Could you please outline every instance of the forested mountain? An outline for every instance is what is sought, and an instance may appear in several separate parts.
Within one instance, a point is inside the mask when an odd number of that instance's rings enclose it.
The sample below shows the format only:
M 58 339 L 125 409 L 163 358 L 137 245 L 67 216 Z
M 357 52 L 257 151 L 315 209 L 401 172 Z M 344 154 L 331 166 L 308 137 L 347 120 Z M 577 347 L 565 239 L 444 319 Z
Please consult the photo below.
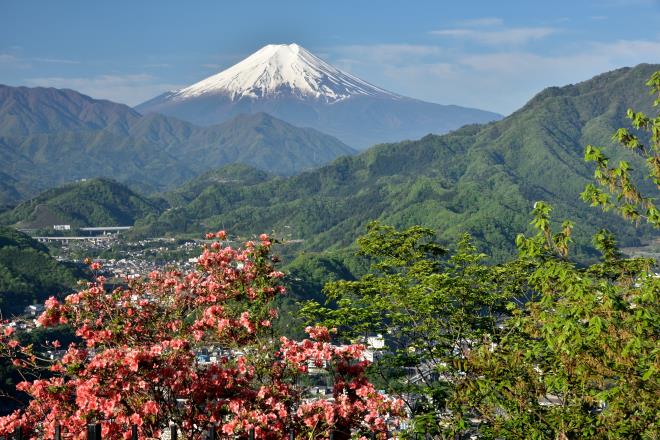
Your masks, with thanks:
M 105 100 L 97 100 L 69 89 L 14 87 L 0 85 L 0 133 L 4 136 L 23 136 L 41 133 L 49 133 L 67 131 L 96 130 L 106 129 L 114 132 L 123 133 L 131 125 L 141 118 L 139 113 L 124 105 Z
M 266 181 L 275 177 L 263 171 L 243 164 L 233 164 L 208 171 L 174 190 L 162 194 L 162 197 L 167 201 L 170 206 L 176 207 L 184 205 L 199 197 L 202 192 L 212 192 L 215 187 L 222 186 L 243 187 L 255 185 Z
M 0 86 L 0 180 L 0 205 L 13 204 L 46 189 L 83 178 L 110 177 L 146 192 L 171 189 L 207 170 L 235 162 L 245 163 L 277 174 L 288 175 L 326 163 L 341 155 L 352 154 L 354 150 L 332 137 L 311 129 L 298 128 L 264 114 L 241 115 L 220 125 L 202 128 L 170 117 L 154 114 L 143 117 L 128 106 L 91 98 L 70 90 Z
M 195 174 L 214 168 L 233 163 L 243 163 L 277 175 L 291 175 L 327 163 L 340 156 L 356 154 L 354 150 L 333 137 L 310 128 L 299 128 L 264 113 L 242 114 L 222 124 L 200 129 L 184 143 L 184 150 L 176 155 L 179 160 L 188 161 Z
M 0 227 L 0 315 L 5 319 L 16 313 L 21 313 L 26 306 L 35 303 L 41 303 L 49 296 L 64 292 L 72 288 L 80 275 L 75 270 L 60 263 L 50 256 L 46 247 L 33 240 L 29 236 L 10 228 Z
M 410 98 L 382 89 L 331 65 L 297 44 L 270 44 L 225 70 L 182 89 L 164 93 L 136 107 L 141 113 L 162 113 L 201 125 L 210 125 L 228 120 L 239 114 L 265 112 L 298 126 L 315 128 L 338 138 L 355 148 L 364 149 L 378 143 L 413 139 L 431 133 L 443 133 L 469 123 L 479 123 L 500 119 L 502 115 L 478 109 L 432 103 Z
M 124 185 L 108 179 L 92 179 L 85 181 L 73 183 L 49 190 L 30 200 L 22 203 L 10 211 L 0 214 L 0 223 L 13 225 L 23 228 L 50 228 L 56 224 L 68 224 L 75 227 L 100 226 L 132 226 L 136 219 L 161 212 L 165 207 L 162 202 L 158 203 L 139 195 Z
M 314 250 L 345 247 L 350 244 L 370 220 L 379 219 L 397 226 L 420 224 L 436 228 L 445 240 L 453 240 L 462 231 L 468 231 L 497 258 L 512 251 L 515 234 L 527 230 L 530 210 L 536 200 L 544 200 L 554 205 L 556 218 L 571 218 L 577 222 L 576 238 L 584 250 L 590 242 L 590 236 L 597 228 L 608 226 L 617 231 L 625 242 L 634 242 L 636 233 L 632 226 L 615 216 L 601 213 L 582 202 L 578 196 L 585 184 L 592 181 L 593 167 L 583 161 L 584 148 L 588 143 L 611 145 L 611 136 L 615 129 L 626 124 L 624 117 L 627 108 L 647 109 L 652 105 L 644 83 L 659 65 L 640 65 L 609 72 L 579 84 L 546 89 L 533 98 L 521 109 L 503 120 L 485 125 L 471 125 L 442 136 L 430 135 L 419 140 L 378 146 L 356 157 L 344 157 L 325 167 L 288 178 L 277 178 L 251 185 L 221 185 L 200 192 L 197 196 L 166 212 L 157 221 L 141 226 L 142 230 L 196 232 L 222 227 L 240 234 L 275 230 L 305 241 L 304 248 Z M 640 159 L 631 158 L 633 167 Z M 616 160 L 618 152 L 610 153 Z

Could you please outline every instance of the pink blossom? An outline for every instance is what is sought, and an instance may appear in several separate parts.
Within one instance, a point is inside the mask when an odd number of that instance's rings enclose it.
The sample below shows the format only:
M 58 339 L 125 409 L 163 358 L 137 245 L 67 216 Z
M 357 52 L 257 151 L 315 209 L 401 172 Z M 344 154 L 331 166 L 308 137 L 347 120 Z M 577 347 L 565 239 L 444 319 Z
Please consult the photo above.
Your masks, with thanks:
M 55 420 L 61 421 L 64 432 L 83 433 L 90 413 L 103 417 L 103 439 L 114 440 L 130 438 L 130 424 L 138 425 L 140 438 L 158 438 L 161 427 L 174 418 L 181 421 L 181 429 L 189 433 L 196 426 L 203 426 L 223 420 L 222 429 L 225 434 L 243 436 L 253 427 L 258 439 L 273 440 L 294 425 L 301 436 L 313 438 L 337 425 L 351 429 L 369 429 L 372 423 L 384 426 L 384 417 L 399 414 L 402 406 L 376 393 L 364 374 L 368 363 L 359 360 L 364 348 L 358 345 L 338 347 L 331 344 L 331 331 L 324 327 L 308 327 L 309 340 L 272 339 L 273 320 L 277 319 L 276 296 L 286 291 L 280 280 L 285 275 L 274 268 L 269 254 L 271 241 L 268 235 L 260 235 L 261 247 L 249 242 L 244 249 L 223 248 L 217 241 L 203 250 L 196 269 L 189 273 L 153 271 L 146 279 L 127 280 L 127 286 L 108 291 L 101 277 L 68 297 L 62 305 L 53 297 L 46 302 L 46 310 L 37 320 L 44 327 L 68 322 L 83 343 L 68 346 L 62 358 L 48 366 L 51 373 L 48 378 L 21 383 L 17 387 L 32 398 L 25 409 L 0 418 L 0 437 L 7 436 L 18 426 L 23 426 L 27 437 L 53 437 Z M 333 400 L 318 399 L 307 400 L 302 376 L 308 373 L 308 365 L 318 365 L 334 376 Z M 30 348 L 9 340 L 4 326 L 0 347 L 21 349 L 5 351 L 16 365 L 24 366 L 24 359 L 32 361 Z M 223 350 L 231 348 L 236 354 L 222 355 L 214 362 L 198 362 L 197 350 L 211 345 Z M 207 235 L 209 239 L 226 239 L 224 231 Z

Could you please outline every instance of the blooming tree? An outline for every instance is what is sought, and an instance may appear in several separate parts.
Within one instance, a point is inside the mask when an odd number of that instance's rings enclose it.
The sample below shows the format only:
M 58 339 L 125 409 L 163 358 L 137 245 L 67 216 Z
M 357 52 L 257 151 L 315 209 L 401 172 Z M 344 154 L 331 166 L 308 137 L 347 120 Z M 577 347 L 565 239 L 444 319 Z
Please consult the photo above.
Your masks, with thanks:
M 263 233 L 258 242 L 247 242 L 243 250 L 223 246 L 224 230 L 206 237 L 215 239 L 198 258 L 198 270 L 188 273 L 176 271 L 152 272 L 146 280 L 127 280 L 127 285 L 110 290 L 100 275 L 83 290 L 68 296 L 62 303 L 51 297 L 46 303 L 46 310 L 38 320 L 42 326 L 70 325 L 83 343 L 70 345 L 61 359 L 46 364 L 50 372 L 47 376 L 18 384 L 17 388 L 32 397 L 27 407 L 0 419 L 0 436 L 8 435 L 19 427 L 31 438 L 52 438 L 57 424 L 69 436 L 83 439 L 87 423 L 101 422 L 103 438 L 130 438 L 131 425 L 137 425 L 140 437 L 159 438 L 162 428 L 174 422 L 185 437 L 198 438 L 212 425 L 226 435 L 244 435 L 253 429 L 256 438 L 271 439 L 286 437 L 292 429 L 301 438 L 323 438 L 333 431 L 337 440 L 370 431 L 383 434 L 388 416 L 394 418 L 401 412 L 401 404 L 378 393 L 365 377 L 366 361 L 362 360 L 363 345 L 334 346 L 327 328 L 308 327 L 309 339 L 299 342 L 275 336 L 271 322 L 279 316 L 272 300 L 285 292 L 282 282 L 283 273 L 274 269 L 275 258 L 271 256 L 271 239 Z M 0 355 L 11 357 L 18 368 L 35 368 L 45 365 L 31 346 L 20 346 L 10 328 L 0 330 Z M 333 399 L 312 398 L 302 384 L 310 366 L 327 370 L 334 380 Z M 201 363 L 196 355 L 206 347 L 224 353 L 216 363 Z M 92 263 L 92 270 L 102 269 L 98 263 Z

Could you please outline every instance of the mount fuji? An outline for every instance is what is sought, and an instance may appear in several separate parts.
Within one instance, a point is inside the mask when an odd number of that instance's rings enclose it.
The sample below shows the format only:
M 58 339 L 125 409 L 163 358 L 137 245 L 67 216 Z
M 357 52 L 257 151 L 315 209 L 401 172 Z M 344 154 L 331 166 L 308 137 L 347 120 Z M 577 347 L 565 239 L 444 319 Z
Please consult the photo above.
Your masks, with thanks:
M 331 65 L 297 44 L 267 45 L 230 68 L 182 89 L 167 92 L 137 106 L 136 110 L 141 113 L 161 113 L 202 125 L 210 125 L 223 122 L 239 114 L 265 112 L 298 126 L 311 127 L 329 134 L 356 148 L 363 149 L 377 143 L 417 138 L 429 133 L 443 133 L 469 123 L 482 123 L 500 119 L 502 115 L 482 110 L 451 105 L 440 105 L 402 96 L 373 85 Z

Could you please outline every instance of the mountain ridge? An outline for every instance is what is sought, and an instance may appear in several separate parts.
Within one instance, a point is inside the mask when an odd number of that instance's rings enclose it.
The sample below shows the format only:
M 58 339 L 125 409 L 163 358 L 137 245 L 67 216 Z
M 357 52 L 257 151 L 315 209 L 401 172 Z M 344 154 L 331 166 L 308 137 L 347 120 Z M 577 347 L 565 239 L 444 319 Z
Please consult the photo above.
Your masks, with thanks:
M 102 99 L 96 99 L 71 89 L 59 89 L 51 87 L 13 87 L 8 85 L 0 84 L 0 113 L 3 117 L 0 121 L 0 132 L 4 136 L 26 135 L 67 130 L 104 129 L 112 128 L 115 124 L 119 125 L 118 129 L 125 129 L 129 120 L 136 120 L 141 116 L 138 112 L 126 105 Z
M 419 137 L 432 132 L 443 133 L 467 124 L 499 119 L 502 115 L 477 109 L 431 103 L 403 96 L 373 85 L 331 65 L 297 44 L 283 45 L 267 45 L 238 63 L 218 73 L 179 90 L 166 92 L 134 107 L 141 113 L 160 113 L 173 116 L 202 126 L 220 123 L 240 113 L 265 112 L 294 125 L 313 128 L 332 135 L 355 148 L 364 149 L 375 144 Z
M 0 104 L 0 160 L 4 165 L 2 171 L 4 177 L 0 189 L 0 204 L 13 204 L 48 188 L 84 178 L 111 177 L 148 193 L 175 187 L 209 169 L 235 162 L 242 162 L 276 173 L 291 174 L 326 163 L 340 155 L 354 154 L 354 150 L 333 137 L 311 129 L 300 128 L 264 115 L 240 116 L 216 126 L 202 127 L 167 116 L 152 114 L 143 116 L 128 106 L 107 101 L 94 99 L 70 90 L 0 86 L 0 96 L 5 97 Z
M 10 211 L 0 214 L 0 224 L 11 224 L 18 228 L 30 229 L 51 228 L 56 224 L 68 224 L 74 227 L 107 226 L 132 226 L 136 219 L 158 214 L 164 210 L 165 206 L 156 200 L 152 200 L 136 193 L 124 185 L 110 179 L 102 178 L 97 178 L 73 183 L 48 190 L 31 199 L 20 204 Z
M 589 207 L 579 199 L 579 193 L 593 178 L 593 168 L 583 160 L 584 148 L 588 143 L 610 147 L 612 160 L 626 158 L 634 168 L 643 169 L 641 159 L 612 147 L 611 135 L 618 127 L 627 125 L 625 108 L 648 109 L 652 101 L 646 92 L 645 82 L 658 65 L 643 64 L 634 68 L 620 69 L 581 83 L 542 91 L 519 110 L 503 120 L 482 125 L 470 125 L 445 135 L 429 135 L 417 140 L 376 146 L 356 156 L 339 158 L 329 165 L 288 178 L 279 177 L 247 188 L 217 188 L 199 195 L 196 199 L 164 214 L 153 226 L 162 231 L 167 229 L 199 233 L 204 229 L 224 227 L 239 234 L 273 230 L 305 241 L 304 249 L 314 251 L 350 246 L 369 221 L 376 219 L 398 226 L 420 224 L 438 229 L 442 238 L 449 242 L 465 231 L 472 233 L 479 244 L 503 257 L 514 252 L 514 236 L 529 229 L 529 214 L 535 201 L 544 200 L 554 205 L 556 219 L 570 218 L 576 221 L 576 232 L 582 252 L 589 252 L 591 235 L 599 227 L 611 227 L 629 243 L 634 243 L 647 229 L 637 230 L 616 216 Z M 213 215 L 196 216 L 197 206 L 218 206 Z M 186 228 L 176 228 L 185 219 Z M 144 224 L 143 231 L 148 232 L 150 225 Z M 161 219 L 166 228 L 157 226 Z

